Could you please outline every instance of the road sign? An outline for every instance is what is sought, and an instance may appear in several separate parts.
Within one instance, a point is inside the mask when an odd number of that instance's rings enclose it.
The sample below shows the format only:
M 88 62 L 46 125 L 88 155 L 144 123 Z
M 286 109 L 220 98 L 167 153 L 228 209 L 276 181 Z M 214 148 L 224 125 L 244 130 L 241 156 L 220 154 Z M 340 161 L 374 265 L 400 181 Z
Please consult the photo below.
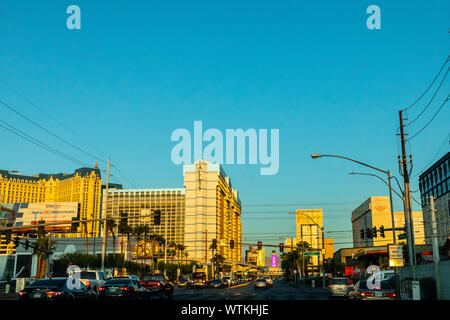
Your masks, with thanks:
M 401 233 L 403 234 L 399 234 L 398 237 L 399 240 L 403 240 L 406 239 L 406 233 Z
M 403 254 L 403 250 L 402 245 L 388 245 L 389 259 L 389 266 L 394 267 L 400 267 L 404 265 Z
M 305 251 L 304 256 L 317 256 L 321 253 L 317 252 L 306 252 Z

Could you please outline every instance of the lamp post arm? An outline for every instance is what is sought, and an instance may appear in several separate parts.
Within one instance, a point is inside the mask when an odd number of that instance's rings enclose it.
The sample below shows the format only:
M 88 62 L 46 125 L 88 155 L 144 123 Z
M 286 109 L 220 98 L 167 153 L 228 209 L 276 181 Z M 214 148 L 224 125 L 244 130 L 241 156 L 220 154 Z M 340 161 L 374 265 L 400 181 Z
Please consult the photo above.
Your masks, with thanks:
M 363 173 L 353 172 L 349 174 L 362 175 L 373 176 L 378 178 L 379 179 L 386 185 L 389 187 L 389 184 L 384 179 L 379 176 L 375 174 Z M 393 188 L 392 187 L 392 191 L 402 200 L 403 200 L 403 195 L 402 195 Z
M 359 164 L 365 166 L 383 173 L 388 174 L 388 172 L 370 165 L 353 159 L 347 157 L 336 155 L 321 155 L 324 157 L 333 157 L 340 158 L 354 162 Z

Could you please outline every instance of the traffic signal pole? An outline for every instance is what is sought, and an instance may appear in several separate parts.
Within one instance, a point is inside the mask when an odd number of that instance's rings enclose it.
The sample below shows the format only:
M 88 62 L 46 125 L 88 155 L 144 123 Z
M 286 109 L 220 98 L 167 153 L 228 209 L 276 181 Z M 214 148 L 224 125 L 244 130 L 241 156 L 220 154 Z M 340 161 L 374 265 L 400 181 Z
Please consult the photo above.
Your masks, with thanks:
M 105 256 L 107 247 L 107 241 L 106 243 L 107 233 L 107 222 L 106 218 L 107 212 L 108 190 L 109 184 L 110 161 L 110 160 L 108 160 L 107 167 L 107 174 L 106 191 L 106 195 L 104 200 L 105 214 L 105 219 L 103 222 L 102 237 L 103 239 L 102 244 L 101 265 L 101 270 L 104 271 Z

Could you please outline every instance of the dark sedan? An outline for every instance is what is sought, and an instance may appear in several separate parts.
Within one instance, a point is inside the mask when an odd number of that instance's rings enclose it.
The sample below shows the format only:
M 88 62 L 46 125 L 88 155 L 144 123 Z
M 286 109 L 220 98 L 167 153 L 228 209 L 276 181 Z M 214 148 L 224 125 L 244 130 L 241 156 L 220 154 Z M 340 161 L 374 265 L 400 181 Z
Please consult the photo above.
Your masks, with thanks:
M 53 278 L 49 279 L 39 279 L 29 285 L 19 292 L 19 300 L 96 300 L 96 294 L 92 290 L 88 288 L 80 281 L 79 284 L 79 288 L 69 288 L 67 285 L 67 278 Z
M 210 284 L 210 287 L 213 288 L 221 288 L 225 287 L 225 283 L 222 280 L 218 279 L 213 279 Z
M 170 299 L 172 299 L 174 290 L 174 286 L 164 274 L 147 274 L 142 277 L 142 281 L 139 283 L 144 287 L 145 287 L 151 296 L 153 295 L 158 296 L 162 299 L 165 295 Z
M 140 285 L 138 281 L 128 278 L 120 278 L 116 279 L 107 280 L 104 285 L 98 289 L 99 299 L 105 300 L 110 299 L 122 299 L 127 300 L 148 299 L 148 292 L 144 287 Z

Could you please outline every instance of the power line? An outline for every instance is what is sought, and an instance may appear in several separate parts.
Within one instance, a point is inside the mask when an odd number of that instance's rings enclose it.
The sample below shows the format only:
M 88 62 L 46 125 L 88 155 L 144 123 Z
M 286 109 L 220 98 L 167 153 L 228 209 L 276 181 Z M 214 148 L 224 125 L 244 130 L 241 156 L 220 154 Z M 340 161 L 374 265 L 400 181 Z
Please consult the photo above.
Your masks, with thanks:
M 408 139 L 409 142 L 411 140 L 423 131 L 434 119 L 440 111 L 444 106 L 449 99 L 450 97 L 450 93 L 445 99 L 439 108 L 435 113 L 431 119 L 427 122 L 423 128 L 418 131 L 418 132 Z
M 131 182 L 119 169 L 117 166 L 118 165 L 112 164 L 111 163 L 112 168 L 113 166 L 119 174 L 132 186 L 137 189 L 136 185 Z
M 414 178 L 421 174 L 422 173 L 433 163 L 436 158 L 440 153 L 443 148 L 446 144 L 449 144 L 450 132 L 449 132 L 445 138 L 442 144 L 439 149 L 433 157 L 424 168 L 424 169 L 419 172 L 421 173 L 416 174 L 414 177 Z
M 16 135 L 36 145 L 60 156 L 68 160 L 83 166 L 89 167 L 89 165 L 84 163 L 81 161 L 71 156 L 59 151 L 32 137 L 16 128 L 15 128 L 6 122 L 2 120 L 0 120 L 0 122 L 4 124 L 4 125 L 0 124 L 0 126 L 11 132 Z
M 411 121 L 406 124 L 405 127 L 410 125 L 414 123 L 426 110 L 430 105 L 436 96 L 446 78 L 448 73 L 450 69 L 450 67 L 449 67 L 446 72 L 444 76 L 434 94 L 428 103 L 422 111 Z
M 438 73 L 433 80 L 426 90 L 423 93 L 415 102 L 403 110 L 407 110 L 414 106 L 417 102 L 421 100 L 423 97 L 433 85 L 436 80 L 439 76 L 442 71 L 449 60 L 450 56 L 449 54 L 445 61 Z
M 105 161 L 98 157 L 86 151 L 81 148 L 62 138 L 56 134 L 44 127 L 39 124 L 35 121 L 26 116 L 22 113 L 18 111 L 8 104 L 1 100 L 0 99 L 0 103 L 10 110 L 23 118 L 36 126 L 49 134 L 54 137 L 68 145 L 89 156 L 104 163 L 106 163 Z
M 45 115 L 50 118 L 63 128 L 79 139 L 84 141 L 92 146 L 99 152 L 103 154 L 108 157 L 110 156 L 108 155 L 100 149 L 92 144 L 92 142 L 87 139 L 86 139 L 79 135 L 73 130 L 69 127 L 68 128 L 67 123 L 63 123 L 46 111 L 38 106 L 32 101 L 24 95 L 19 92 L 19 91 L 8 84 L 3 80 L 0 79 L 0 82 L 9 89 L 20 97 L 37 110 Z

